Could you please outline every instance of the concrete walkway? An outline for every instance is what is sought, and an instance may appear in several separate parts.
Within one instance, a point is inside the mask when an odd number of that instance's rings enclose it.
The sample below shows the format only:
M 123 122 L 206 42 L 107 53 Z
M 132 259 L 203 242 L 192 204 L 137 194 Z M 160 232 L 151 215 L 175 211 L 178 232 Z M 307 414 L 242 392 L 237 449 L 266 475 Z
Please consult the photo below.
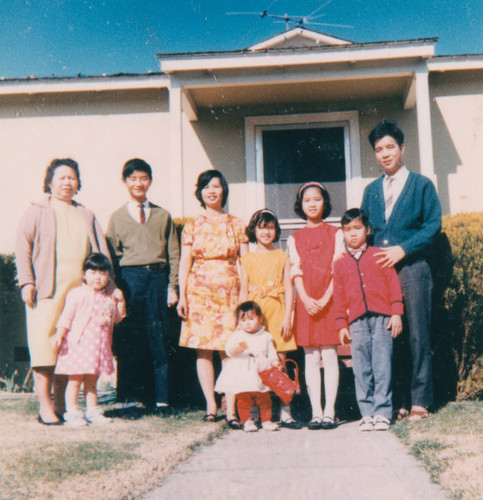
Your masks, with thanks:
M 439 487 L 431 482 L 429 475 L 406 450 L 392 432 L 358 432 L 358 422 L 351 422 L 330 431 L 289 430 L 285 429 L 275 432 L 260 432 L 247 434 L 242 431 L 232 431 L 195 455 L 175 473 L 167 479 L 164 485 L 146 496 L 146 500 L 170 499 L 181 500 L 202 499 L 285 500 L 296 499 L 393 500 L 442 499 L 446 498 Z

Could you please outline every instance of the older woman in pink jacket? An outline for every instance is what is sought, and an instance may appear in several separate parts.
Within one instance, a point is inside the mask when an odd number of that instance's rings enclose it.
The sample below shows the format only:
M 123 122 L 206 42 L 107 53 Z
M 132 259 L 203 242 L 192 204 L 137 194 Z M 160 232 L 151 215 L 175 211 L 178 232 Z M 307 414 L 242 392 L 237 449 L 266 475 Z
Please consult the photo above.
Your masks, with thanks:
M 57 415 L 64 413 L 64 401 L 65 377 L 59 379 L 53 376 L 57 353 L 51 341 L 68 290 L 82 283 L 82 267 L 85 257 L 92 252 L 100 252 L 109 255 L 104 236 L 95 216 L 86 208 L 73 200 L 81 185 L 78 165 L 73 159 L 54 159 L 47 168 L 44 183 L 44 192 L 48 195 L 39 202 L 32 203 L 21 220 L 16 239 L 16 258 L 18 273 L 18 282 L 21 289 L 22 298 L 26 305 L 28 342 L 32 369 L 34 375 L 35 391 L 40 404 L 38 421 L 47 425 L 57 425 L 61 423 Z M 54 387 L 54 404 L 51 399 L 52 383 Z

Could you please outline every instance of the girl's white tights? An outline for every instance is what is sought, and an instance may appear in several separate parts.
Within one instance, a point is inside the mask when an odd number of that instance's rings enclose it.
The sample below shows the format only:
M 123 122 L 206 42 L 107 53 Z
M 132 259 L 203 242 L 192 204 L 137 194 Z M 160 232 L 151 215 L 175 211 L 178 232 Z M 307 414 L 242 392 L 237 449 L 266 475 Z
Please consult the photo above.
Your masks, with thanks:
M 337 351 L 335 347 L 309 347 L 304 348 L 305 356 L 305 378 L 312 409 L 312 418 L 325 416 L 335 418 L 335 403 L 337 394 L 339 379 L 339 371 Z M 324 367 L 325 412 L 322 411 L 321 400 L 321 378 L 320 365 L 321 357 Z

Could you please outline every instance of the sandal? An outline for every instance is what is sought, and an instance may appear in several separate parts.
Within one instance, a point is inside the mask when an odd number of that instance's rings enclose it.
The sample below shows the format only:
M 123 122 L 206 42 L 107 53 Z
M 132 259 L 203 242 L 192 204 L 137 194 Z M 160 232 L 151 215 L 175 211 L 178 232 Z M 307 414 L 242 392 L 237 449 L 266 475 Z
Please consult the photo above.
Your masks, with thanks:
M 243 427 L 242 423 L 236 418 L 235 418 L 228 420 L 227 418 L 227 423 L 230 429 L 235 430 L 241 430 Z
M 322 429 L 322 419 L 319 417 L 315 417 L 311 419 L 311 420 L 308 424 L 308 429 L 313 430 L 317 430 Z
M 415 422 L 423 420 L 429 417 L 429 412 L 424 408 L 418 408 L 416 409 L 411 409 L 411 412 L 409 413 L 408 420 L 410 422 Z
M 395 419 L 396 423 L 400 423 L 401 421 L 409 416 L 409 412 L 407 409 L 403 408 L 399 409 L 399 410 Z
M 321 427 L 319 428 L 326 430 L 335 429 L 338 425 L 334 419 L 334 418 L 328 416 L 324 416 L 322 420 Z
M 202 420 L 205 422 L 212 422 L 210 423 L 216 422 L 216 415 L 211 413 L 204 415 Z

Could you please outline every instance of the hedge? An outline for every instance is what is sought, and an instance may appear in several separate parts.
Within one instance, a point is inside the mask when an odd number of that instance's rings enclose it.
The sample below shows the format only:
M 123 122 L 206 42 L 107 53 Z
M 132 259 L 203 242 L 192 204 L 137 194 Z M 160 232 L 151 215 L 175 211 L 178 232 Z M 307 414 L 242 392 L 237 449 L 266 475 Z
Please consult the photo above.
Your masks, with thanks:
M 475 398 L 480 399 L 483 394 L 483 234 L 483 213 L 467 213 L 443 217 L 443 229 L 441 237 L 434 249 L 432 263 L 435 284 L 433 330 L 435 388 L 440 390 L 439 396 L 443 399 L 461 399 Z

